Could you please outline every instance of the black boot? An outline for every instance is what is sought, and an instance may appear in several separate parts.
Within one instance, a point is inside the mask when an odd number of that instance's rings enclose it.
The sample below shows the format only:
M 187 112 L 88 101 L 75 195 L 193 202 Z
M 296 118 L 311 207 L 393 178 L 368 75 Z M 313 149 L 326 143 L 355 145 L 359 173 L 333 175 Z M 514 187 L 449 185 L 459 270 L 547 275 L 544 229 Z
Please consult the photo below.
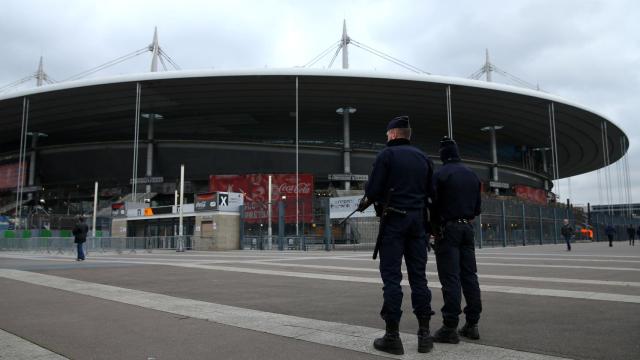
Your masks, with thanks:
M 473 324 L 467 323 L 458 331 L 459 335 L 460 335 L 469 339 L 475 340 L 479 340 L 480 338 L 477 324 Z
M 386 321 L 386 331 L 384 336 L 374 340 L 374 348 L 381 351 L 396 355 L 403 355 L 404 351 L 402 343 L 399 334 L 399 322 Z
M 434 338 L 430 334 L 429 324 L 430 318 L 426 317 L 424 318 L 418 318 L 419 324 L 419 328 L 417 333 L 418 339 L 418 353 L 427 353 L 431 351 L 433 347 Z
M 437 330 L 433 337 L 435 342 L 442 343 L 448 343 L 455 344 L 459 343 L 459 337 L 457 331 L 457 326 L 450 327 L 444 324 L 440 329 Z

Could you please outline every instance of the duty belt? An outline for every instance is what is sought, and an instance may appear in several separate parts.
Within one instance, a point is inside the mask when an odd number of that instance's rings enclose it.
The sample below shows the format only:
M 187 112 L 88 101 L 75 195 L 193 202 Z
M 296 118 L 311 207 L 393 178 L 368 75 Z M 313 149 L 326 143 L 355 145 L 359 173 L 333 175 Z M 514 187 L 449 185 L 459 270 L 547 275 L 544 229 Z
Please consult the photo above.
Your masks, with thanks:
M 468 219 L 460 218 L 458 219 L 452 219 L 445 221 L 445 225 L 451 224 L 454 223 L 465 224 L 469 224 L 470 222 L 470 220 Z
M 387 206 L 385 209 L 385 214 L 383 215 L 386 215 L 393 212 L 398 214 L 405 215 L 407 214 L 407 211 L 400 209 L 395 208 L 393 207 Z

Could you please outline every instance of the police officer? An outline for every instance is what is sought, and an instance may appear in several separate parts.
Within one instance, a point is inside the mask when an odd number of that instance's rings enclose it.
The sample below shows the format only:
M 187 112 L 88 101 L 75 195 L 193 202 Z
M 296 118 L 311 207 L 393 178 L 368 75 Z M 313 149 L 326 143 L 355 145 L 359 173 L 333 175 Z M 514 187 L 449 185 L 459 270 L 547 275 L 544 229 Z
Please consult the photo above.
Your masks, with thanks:
M 378 350 L 394 354 L 403 354 L 404 350 L 399 334 L 399 324 L 402 313 L 401 307 L 403 295 L 401 285 L 402 276 L 401 267 L 403 255 L 405 260 L 410 285 L 413 311 L 419 321 L 418 340 L 418 352 L 429 352 L 433 347 L 433 339 L 429 331 L 430 316 L 434 314 L 431 309 L 431 293 L 428 287 L 425 273 L 427 257 L 427 227 L 429 222 L 425 221 L 426 209 L 431 196 L 430 187 L 433 170 L 432 161 L 421 151 L 410 144 L 411 130 L 408 116 L 400 116 L 391 120 L 387 127 L 387 147 L 377 155 L 364 195 L 357 210 L 363 211 L 372 203 L 376 203 L 377 211 L 382 207 L 379 235 L 380 262 L 379 267 L 383 285 L 383 305 L 380 314 L 386 324 L 385 336 L 374 341 L 374 347 Z
M 441 281 L 444 304 L 442 308 L 443 326 L 433 335 L 436 342 L 459 343 L 459 334 L 470 339 L 479 339 L 478 322 L 482 310 L 474 247 L 474 231 L 471 222 L 481 212 L 480 182 L 475 173 L 461 163 L 457 144 L 446 136 L 440 143 L 440 155 L 443 165 L 434 175 L 434 216 L 439 222 L 440 233 L 436 236 L 435 250 L 439 280 Z M 461 287 L 467 304 L 464 310 L 466 317 L 466 323 L 457 333 L 458 319 L 461 312 Z

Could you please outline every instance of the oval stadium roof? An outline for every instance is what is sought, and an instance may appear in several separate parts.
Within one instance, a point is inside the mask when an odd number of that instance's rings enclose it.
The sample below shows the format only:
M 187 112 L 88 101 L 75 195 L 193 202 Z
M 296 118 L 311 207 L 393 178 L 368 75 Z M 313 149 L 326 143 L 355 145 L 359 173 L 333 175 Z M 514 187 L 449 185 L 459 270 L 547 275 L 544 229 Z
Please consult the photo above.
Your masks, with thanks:
M 0 153 L 17 153 L 24 96 L 29 99 L 29 130 L 48 134 L 47 145 L 61 145 L 81 142 L 132 139 L 135 109 L 136 83 L 142 82 L 141 112 L 161 114 L 163 118 L 156 129 L 156 138 L 191 140 L 217 140 L 265 142 L 285 140 L 293 137 L 297 77 L 299 93 L 300 140 L 306 144 L 340 142 L 342 137 L 341 121 L 335 109 L 350 105 L 358 110 L 351 118 L 351 137 L 354 147 L 385 143 L 384 130 L 387 122 L 396 115 L 409 114 L 414 132 L 413 141 L 430 154 L 437 153 L 439 139 L 447 133 L 447 122 L 445 88 L 451 86 L 453 134 L 461 149 L 463 158 L 489 161 L 489 135 L 479 129 L 491 125 L 503 125 L 497 135 L 499 161 L 522 166 L 515 153 L 520 149 L 550 147 L 549 104 L 554 102 L 560 177 L 574 176 L 603 167 L 601 124 L 607 124 L 610 163 L 622 157 L 621 140 L 629 141 L 622 129 L 603 116 L 583 106 L 546 93 L 494 83 L 442 76 L 393 74 L 347 70 L 323 70 L 295 68 L 288 69 L 174 71 L 137 74 L 55 84 L 13 93 L 0 98 Z

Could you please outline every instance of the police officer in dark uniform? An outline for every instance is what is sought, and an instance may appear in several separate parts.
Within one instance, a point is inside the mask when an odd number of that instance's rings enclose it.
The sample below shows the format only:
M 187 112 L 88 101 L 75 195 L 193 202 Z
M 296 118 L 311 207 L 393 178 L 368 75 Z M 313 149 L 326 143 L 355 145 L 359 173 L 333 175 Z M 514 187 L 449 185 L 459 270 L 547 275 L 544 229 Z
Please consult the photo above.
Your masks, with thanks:
M 401 285 L 402 276 L 401 269 L 403 255 L 405 260 L 410 285 L 413 311 L 419 321 L 418 340 L 418 352 L 429 352 L 433 347 L 433 339 L 429 331 L 430 316 L 434 314 L 431 309 L 431 293 L 427 285 L 426 272 L 428 227 L 429 223 L 426 219 L 427 209 L 431 196 L 431 179 L 433 172 L 433 162 L 421 151 L 410 144 L 411 129 L 408 116 L 402 116 L 392 119 L 387 127 L 387 147 L 377 155 L 364 195 L 357 210 L 363 211 L 372 203 L 376 204 L 377 213 L 382 207 L 379 235 L 380 262 L 379 267 L 383 285 L 383 305 L 380 314 L 386 324 L 385 336 L 374 341 L 374 347 L 378 350 L 394 354 L 403 354 L 404 350 L 399 334 L 399 324 L 402 313 L 401 307 L 403 295 Z
M 458 334 L 474 340 L 479 339 L 478 322 L 482 308 L 475 256 L 474 239 L 474 230 L 471 221 L 481 212 L 481 184 L 475 173 L 461 163 L 458 147 L 454 140 L 444 137 L 440 143 L 440 155 L 443 165 L 434 175 L 434 216 L 439 222 L 440 233 L 436 235 L 435 250 L 439 279 L 441 283 L 444 302 L 442 309 L 443 325 L 434 335 L 435 342 L 454 343 L 460 342 Z M 467 304 L 464 309 L 466 324 L 457 332 L 458 318 L 461 312 L 461 287 Z

